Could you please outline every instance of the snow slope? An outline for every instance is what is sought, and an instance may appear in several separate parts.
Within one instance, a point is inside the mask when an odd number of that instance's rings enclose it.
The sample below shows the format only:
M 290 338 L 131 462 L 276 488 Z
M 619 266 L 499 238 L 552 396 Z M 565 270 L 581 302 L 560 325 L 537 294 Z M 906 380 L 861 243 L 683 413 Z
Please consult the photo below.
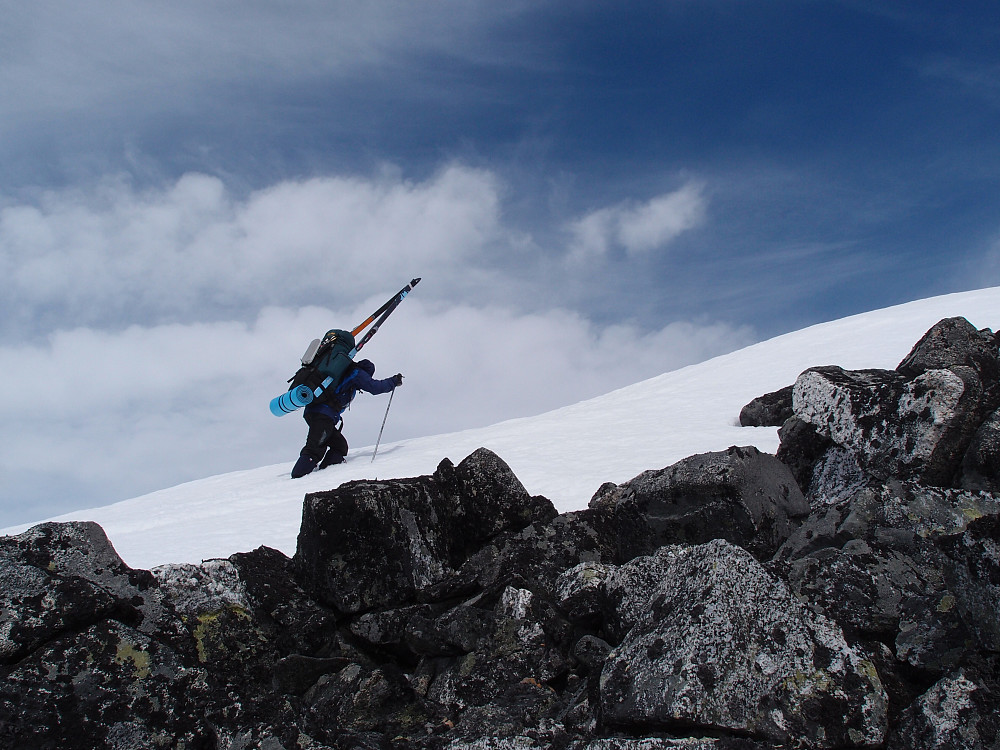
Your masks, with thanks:
M 382 445 L 373 463 L 371 446 L 354 451 L 347 462 L 294 481 L 289 478 L 290 463 L 231 473 L 192 482 L 100 508 L 63 515 L 53 520 L 92 520 L 101 523 L 123 560 L 133 567 L 146 568 L 173 562 L 197 562 L 265 545 L 294 554 L 304 493 L 331 489 L 348 480 L 413 476 L 431 473 L 443 457 L 458 462 L 481 445 L 491 449 L 509 464 L 530 493 L 548 496 L 560 511 L 582 509 L 604 481 L 622 482 L 647 469 L 665 467 L 691 454 L 724 449 L 731 445 L 752 445 L 771 453 L 778 447 L 777 428 L 739 428 L 738 412 L 750 399 L 792 383 L 800 372 L 810 366 L 836 364 L 849 369 L 895 367 L 927 329 L 941 318 L 963 315 L 979 328 L 1000 328 L 1000 287 L 921 300 L 806 328 L 555 411 L 482 428 Z M 23 531 L 29 524 L 3 530 L 7 534 Z

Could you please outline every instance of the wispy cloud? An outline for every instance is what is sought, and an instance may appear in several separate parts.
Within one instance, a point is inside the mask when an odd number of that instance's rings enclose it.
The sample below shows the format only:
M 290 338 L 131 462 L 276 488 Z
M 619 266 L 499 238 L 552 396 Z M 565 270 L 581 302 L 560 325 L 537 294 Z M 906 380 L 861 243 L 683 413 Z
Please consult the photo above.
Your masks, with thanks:
M 994 106 L 1000 106 L 1000 64 L 991 62 L 983 63 L 952 56 L 936 56 L 921 65 L 920 70 L 926 76 L 957 84 L 962 91 Z
M 568 227 L 573 238 L 570 248 L 571 261 L 583 261 L 606 255 L 615 248 L 620 248 L 630 255 L 637 255 L 665 247 L 679 235 L 701 224 L 705 219 L 707 201 L 704 196 L 704 185 L 692 182 L 675 191 L 657 196 L 642 204 L 625 203 L 599 209 L 573 221 Z

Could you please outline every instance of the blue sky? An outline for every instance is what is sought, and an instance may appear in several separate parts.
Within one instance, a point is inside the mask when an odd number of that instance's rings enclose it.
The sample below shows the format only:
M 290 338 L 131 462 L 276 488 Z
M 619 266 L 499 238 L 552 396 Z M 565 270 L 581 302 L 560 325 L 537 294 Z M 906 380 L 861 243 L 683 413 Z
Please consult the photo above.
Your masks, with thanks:
M 995 3 L 671 0 L 666 2 L 171 2 L 41 0 L 6 8 L 0 35 L 0 347 L 3 441 L 0 523 L 26 521 L 75 506 L 102 504 L 198 476 L 295 458 L 303 425 L 252 412 L 280 385 L 314 331 L 359 317 L 414 275 L 425 281 L 370 352 L 381 366 L 408 373 L 409 398 L 393 404 L 396 438 L 472 426 L 561 406 L 778 333 L 898 302 L 1000 283 L 1000 26 Z M 351 415 L 354 445 L 373 441 L 383 407 L 375 401 Z M 44 397 L 24 396 L 56 377 Z

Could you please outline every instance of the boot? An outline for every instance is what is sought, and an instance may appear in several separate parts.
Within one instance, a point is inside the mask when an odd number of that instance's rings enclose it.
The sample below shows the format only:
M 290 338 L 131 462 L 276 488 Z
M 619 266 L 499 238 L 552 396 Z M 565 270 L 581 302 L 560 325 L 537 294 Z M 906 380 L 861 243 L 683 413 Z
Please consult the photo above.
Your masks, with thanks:
M 301 454 L 291 472 L 291 478 L 299 478 L 312 472 L 316 465 L 316 458 Z
M 332 465 L 343 463 L 345 460 L 345 456 L 339 453 L 331 447 L 326 453 L 325 457 L 319 465 L 318 469 L 324 469 Z

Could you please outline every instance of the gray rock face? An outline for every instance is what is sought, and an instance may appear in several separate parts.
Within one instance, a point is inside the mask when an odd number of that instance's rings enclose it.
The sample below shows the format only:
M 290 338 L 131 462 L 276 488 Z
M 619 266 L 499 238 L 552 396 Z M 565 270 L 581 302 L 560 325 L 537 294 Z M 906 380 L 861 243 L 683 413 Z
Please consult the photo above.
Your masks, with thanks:
M 992 413 L 979 427 L 973 436 L 962 462 L 960 486 L 965 489 L 995 493 L 1000 491 L 1000 409 Z
M 101 528 L 94 523 L 42 524 L 20 535 L 0 538 L 0 689 L 0 747 L 152 747 L 165 740 L 190 742 L 193 748 L 210 732 L 196 704 L 205 675 L 195 667 L 185 647 L 184 630 L 150 572 L 130 570 L 118 557 Z
M 1000 514 L 1000 500 L 991 495 L 930 487 L 912 481 L 862 489 L 842 502 L 827 506 L 811 515 L 774 556 L 796 594 L 818 606 L 851 632 L 894 642 L 898 658 L 914 666 L 938 672 L 954 669 L 981 649 L 993 650 L 997 642 L 992 613 L 1000 603 L 1000 589 L 990 582 L 993 577 L 991 555 L 983 546 Z
M 795 416 L 814 427 L 819 435 L 851 451 L 866 472 L 879 479 L 915 477 L 933 483 L 949 482 L 954 472 L 955 454 L 962 447 L 959 457 L 964 454 L 963 440 L 971 440 L 970 413 L 978 403 L 978 380 L 965 379 L 952 370 L 929 370 L 912 381 L 889 371 L 846 371 L 832 366 L 805 371 L 797 380 L 793 392 Z
M 898 727 L 887 745 L 892 750 L 993 750 L 1000 747 L 1000 716 L 997 712 L 998 696 L 977 680 L 961 671 L 941 679 L 904 712 Z
M 726 451 L 692 456 L 662 470 L 648 471 L 619 486 L 602 488 L 589 506 L 609 516 L 619 544 L 618 557 L 622 561 L 651 552 L 665 544 L 696 544 L 719 538 L 724 538 L 749 550 L 761 559 L 769 558 L 792 531 L 798 519 L 809 513 L 809 507 L 789 469 L 774 457 L 760 452 L 754 447 L 731 447 Z
M 663 548 L 658 553 L 665 567 L 663 582 L 654 591 L 645 613 L 607 660 L 600 681 L 602 711 L 611 724 L 663 727 L 689 726 L 736 731 L 764 741 L 785 742 L 796 740 L 812 747 L 876 746 L 883 741 L 887 727 L 886 697 L 872 661 L 848 644 L 836 624 L 805 609 L 779 580 L 766 572 L 748 553 L 721 540 L 696 547 Z
M 808 489 L 813 479 L 812 470 L 824 451 L 823 440 L 849 452 L 866 473 L 879 480 L 911 478 L 939 486 L 959 486 L 964 474 L 967 478 L 962 486 L 971 489 L 990 489 L 999 464 L 996 432 L 982 423 L 1000 406 L 1000 365 L 996 337 L 988 330 L 978 331 L 963 318 L 949 318 L 933 326 L 894 371 L 878 370 L 847 371 L 833 366 L 811 368 L 800 375 L 793 388 L 794 420 L 809 425 L 814 432 L 800 428 L 783 434 L 778 456 L 790 464 L 801 486 Z

